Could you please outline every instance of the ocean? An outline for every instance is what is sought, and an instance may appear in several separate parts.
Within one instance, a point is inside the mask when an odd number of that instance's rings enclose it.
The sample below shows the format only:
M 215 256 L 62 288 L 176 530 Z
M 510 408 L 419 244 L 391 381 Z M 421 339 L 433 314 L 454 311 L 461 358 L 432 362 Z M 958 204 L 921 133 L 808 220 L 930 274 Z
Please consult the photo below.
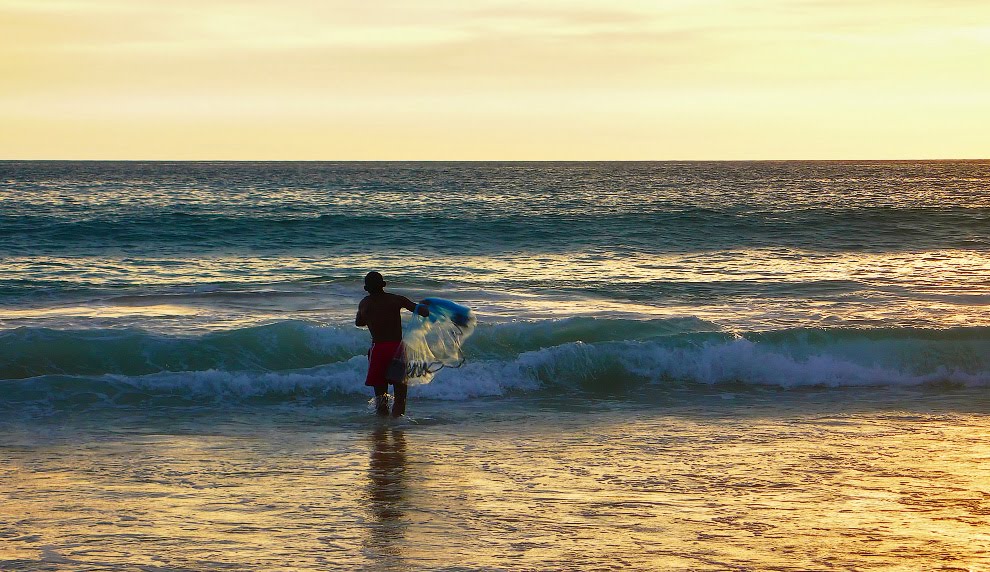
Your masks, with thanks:
M 990 161 L 814 162 L 3 162 L 0 169 L 0 570 L 489 570 L 562 569 L 795 570 L 990 569 Z M 475 309 L 479 327 L 463 347 L 466 363 L 410 390 L 408 420 L 380 421 L 371 413 L 364 381 L 369 334 L 353 324 L 364 273 L 382 271 L 390 290 L 413 298 L 444 297 Z

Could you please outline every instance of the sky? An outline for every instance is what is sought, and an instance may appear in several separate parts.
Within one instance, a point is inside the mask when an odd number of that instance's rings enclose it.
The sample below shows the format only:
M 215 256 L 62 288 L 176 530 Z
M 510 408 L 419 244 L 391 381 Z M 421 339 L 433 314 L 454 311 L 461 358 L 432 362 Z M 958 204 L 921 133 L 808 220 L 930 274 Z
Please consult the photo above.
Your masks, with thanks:
M 0 159 L 321 160 L 738 160 L 763 159 L 990 159 L 990 3 L 986 0 L 362 0 L 0 0 Z

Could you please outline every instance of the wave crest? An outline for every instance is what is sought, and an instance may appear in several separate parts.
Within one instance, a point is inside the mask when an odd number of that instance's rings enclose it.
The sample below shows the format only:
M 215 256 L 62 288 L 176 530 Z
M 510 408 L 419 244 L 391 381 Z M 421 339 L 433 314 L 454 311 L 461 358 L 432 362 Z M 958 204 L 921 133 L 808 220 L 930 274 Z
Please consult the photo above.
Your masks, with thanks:
M 701 329 L 704 323 L 696 320 L 601 320 L 577 318 L 571 320 L 483 325 L 467 345 L 468 363 L 460 369 L 442 370 L 432 383 L 410 389 L 419 398 L 456 400 L 523 393 L 604 395 L 636 391 L 645 387 L 735 384 L 786 388 L 821 387 L 914 386 L 928 384 L 990 386 L 990 328 L 837 330 L 801 329 L 741 334 Z M 54 404 L 212 404 L 340 401 L 365 397 L 366 340 L 364 332 L 297 322 L 282 323 L 187 338 L 172 338 L 135 331 L 66 332 L 19 329 L 0 334 L 4 390 L 0 404 L 39 402 Z M 59 348 L 48 361 L 37 360 L 43 348 Z M 182 357 L 183 368 L 171 368 L 161 359 Z M 23 376 L 29 366 L 37 368 L 33 377 Z

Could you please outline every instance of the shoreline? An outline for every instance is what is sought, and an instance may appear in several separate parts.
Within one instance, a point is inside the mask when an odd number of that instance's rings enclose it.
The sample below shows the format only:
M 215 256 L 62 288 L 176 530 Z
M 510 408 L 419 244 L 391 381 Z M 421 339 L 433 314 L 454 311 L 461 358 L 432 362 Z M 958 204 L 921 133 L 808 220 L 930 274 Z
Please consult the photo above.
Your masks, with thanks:
M 5 524 L 0 563 L 8 570 L 96 566 L 101 569 L 274 569 L 289 563 L 297 570 L 336 569 L 450 568 L 481 570 L 569 566 L 591 569 L 620 565 L 634 569 L 748 567 L 758 569 L 850 567 L 867 570 L 901 566 L 990 563 L 983 543 L 990 506 L 981 488 L 990 475 L 983 461 L 987 413 L 953 411 L 968 400 L 886 399 L 882 406 L 904 405 L 884 411 L 844 392 L 825 391 L 816 400 L 712 394 L 708 401 L 662 407 L 609 400 L 576 400 L 548 410 L 546 400 L 512 399 L 462 403 L 412 402 L 415 424 L 380 423 L 369 413 L 342 406 L 181 415 L 174 412 L 80 415 L 24 422 L 23 433 L 0 448 L 6 470 L 0 478 L 8 515 L 21 515 Z M 17 421 L 2 425 L 12 438 Z

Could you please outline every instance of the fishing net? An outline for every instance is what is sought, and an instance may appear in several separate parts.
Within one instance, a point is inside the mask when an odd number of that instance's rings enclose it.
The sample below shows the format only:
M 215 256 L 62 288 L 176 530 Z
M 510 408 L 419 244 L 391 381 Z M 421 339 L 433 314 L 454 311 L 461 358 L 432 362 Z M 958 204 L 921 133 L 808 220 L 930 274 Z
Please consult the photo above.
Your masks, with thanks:
M 461 345 L 474 331 L 477 319 L 469 308 L 441 298 L 427 298 L 422 301 L 428 306 L 430 315 L 424 318 L 415 313 L 407 323 L 403 335 L 407 383 L 413 385 L 429 383 L 436 372 L 445 367 L 456 368 L 465 363 Z

